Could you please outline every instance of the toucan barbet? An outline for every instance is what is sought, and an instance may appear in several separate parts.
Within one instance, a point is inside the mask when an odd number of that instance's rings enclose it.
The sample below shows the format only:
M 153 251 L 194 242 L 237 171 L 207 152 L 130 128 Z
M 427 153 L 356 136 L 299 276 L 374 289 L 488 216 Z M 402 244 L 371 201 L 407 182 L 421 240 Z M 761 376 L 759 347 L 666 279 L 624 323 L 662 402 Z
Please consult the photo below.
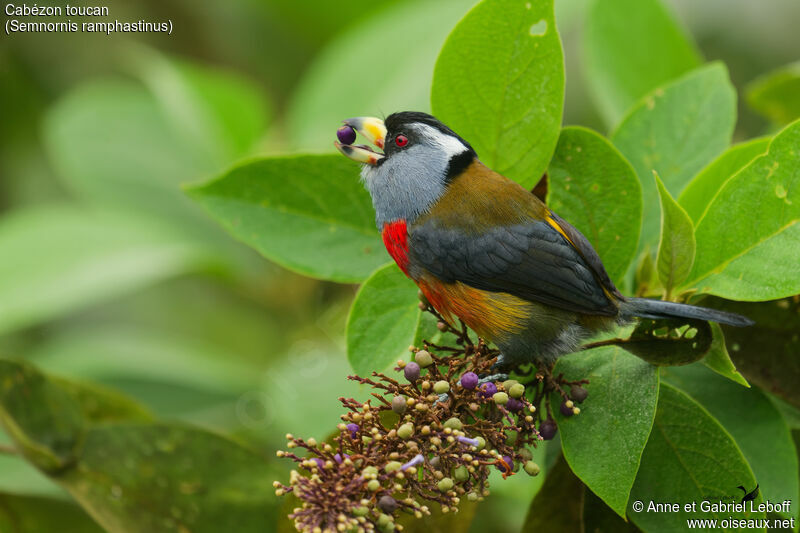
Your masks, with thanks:
M 753 324 L 744 316 L 685 304 L 625 296 L 614 286 L 594 248 L 578 230 L 557 215 L 532 193 L 484 165 L 469 143 L 433 116 L 418 112 L 397 112 L 384 119 L 360 117 L 343 121 L 375 146 L 334 143 L 344 155 L 362 164 L 361 177 L 373 201 L 377 223 L 387 250 L 403 272 L 414 281 L 432 306 L 451 324 L 455 316 L 502 351 L 496 368 L 509 368 L 526 363 L 549 366 L 561 355 L 575 351 L 587 337 L 633 321 L 636 317 L 701 319 L 737 326 Z

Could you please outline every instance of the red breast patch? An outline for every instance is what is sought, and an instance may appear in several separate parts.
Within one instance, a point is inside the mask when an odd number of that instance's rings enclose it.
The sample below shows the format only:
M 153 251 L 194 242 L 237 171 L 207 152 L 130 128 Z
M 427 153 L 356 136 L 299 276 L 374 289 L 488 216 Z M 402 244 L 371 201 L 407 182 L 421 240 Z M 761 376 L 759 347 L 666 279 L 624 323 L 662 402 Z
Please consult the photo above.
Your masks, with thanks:
M 408 276 L 408 244 L 407 239 L 408 237 L 406 221 L 402 219 L 384 224 L 382 232 L 383 241 L 388 252 L 398 265 L 403 272 Z

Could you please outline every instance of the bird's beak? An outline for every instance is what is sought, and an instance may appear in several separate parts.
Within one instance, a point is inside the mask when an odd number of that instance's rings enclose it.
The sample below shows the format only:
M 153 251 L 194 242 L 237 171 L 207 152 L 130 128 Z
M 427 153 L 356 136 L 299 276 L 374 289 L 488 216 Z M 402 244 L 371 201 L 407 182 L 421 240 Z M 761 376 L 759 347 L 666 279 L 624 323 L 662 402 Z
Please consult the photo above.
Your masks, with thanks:
M 344 120 L 343 122 L 354 129 L 376 147 L 382 150 L 384 148 L 385 138 L 387 131 L 383 121 L 374 117 L 358 117 Z M 386 156 L 382 153 L 375 151 L 370 147 L 366 145 L 346 145 L 339 142 L 334 142 L 335 146 L 342 154 L 355 161 L 366 164 L 375 165 Z

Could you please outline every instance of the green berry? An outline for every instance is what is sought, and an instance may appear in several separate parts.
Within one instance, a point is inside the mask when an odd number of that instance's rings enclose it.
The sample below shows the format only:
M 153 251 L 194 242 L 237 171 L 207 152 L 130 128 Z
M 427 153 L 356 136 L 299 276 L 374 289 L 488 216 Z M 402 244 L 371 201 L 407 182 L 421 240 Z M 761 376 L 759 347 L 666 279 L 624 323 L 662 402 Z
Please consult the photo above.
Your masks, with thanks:
M 392 533 L 395 529 L 395 524 L 392 522 L 390 522 L 380 528 L 383 533 Z
M 478 442 L 477 450 L 481 450 L 486 447 L 486 442 L 484 438 L 480 436 L 475 437 L 475 438 Z
M 368 515 L 369 509 L 365 506 L 359 506 L 352 509 L 352 514 L 357 517 L 364 516 Z
M 409 422 L 403 424 L 399 427 L 397 431 L 397 435 L 401 438 L 405 440 L 410 439 L 414 432 L 414 425 Z
M 374 492 L 380 489 L 381 486 L 379 481 L 375 479 L 373 479 L 368 482 L 367 486 L 368 490 Z
M 380 527 L 384 527 L 390 523 L 392 518 L 388 515 L 383 513 L 381 514 L 380 514 L 377 520 L 377 525 Z
M 453 474 L 457 482 L 462 483 L 469 479 L 469 473 L 467 467 L 462 464 L 455 469 Z
M 387 473 L 393 472 L 398 470 L 402 467 L 402 463 L 401 463 L 397 461 L 389 461 L 384 467 L 384 471 Z
M 528 460 L 524 466 L 524 470 L 531 476 L 535 476 L 539 474 L 540 468 L 538 464 L 531 460 Z
M 445 428 L 449 428 L 455 430 L 461 430 L 463 426 L 461 420 L 456 417 L 451 417 L 451 418 L 446 421 L 445 420 L 444 426 Z
M 422 367 L 426 367 L 430 366 L 433 362 L 432 356 L 427 350 L 421 350 L 416 353 L 414 360 Z
M 493 395 L 493 400 L 496 404 L 500 405 L 504 405 L 508 402 L 509 398 L 507 393 L 502 392 L 498 392 Z
M 530 450 L 526 448 L 522 448 L 519 452 L 522 459 L 526 462 L 532 460 L 532 454 Z
M 507 391 L 508 391 L 512 388 L 511 387 L 519 383 L 518 381 L 513 379 L 510 379 L 503 382 L 502 381 L 503 388 Z
M 440 491 L 444 492 L 448 491 L 453 488 L 454 484 L 451 478 L 445 477 L 438 482 L 437 486 Z
M 362 471 L 362 476 L 364 477 L 368 477 L 377 476 L 378 472 L 377 468 L 373 466 L 366 466 Z
M 525 387 L 521 384 L 517 383 L 512 385 L 510 389 L 507 389 L 510 397 L 514 398 L 518 398 L 522 397 L 525 391 Z
M 469 492 L 467 495 L 467 499 L 472 502 L 474 502 L 478 500 L 479 499 L 479 495 L 477 493 L 473 492 Z
M 450 386 L 449 382 L 444 380 L 440 380 L 435 383 L 433 387 L 434 392 L 438 394 L 445 394 L 450 390 Z

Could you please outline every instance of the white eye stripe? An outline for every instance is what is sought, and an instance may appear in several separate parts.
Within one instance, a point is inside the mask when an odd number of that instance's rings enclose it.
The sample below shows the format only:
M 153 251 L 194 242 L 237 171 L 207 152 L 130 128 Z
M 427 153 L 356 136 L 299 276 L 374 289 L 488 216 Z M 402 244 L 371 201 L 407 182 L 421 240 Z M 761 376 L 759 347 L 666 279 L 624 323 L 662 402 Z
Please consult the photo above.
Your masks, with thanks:
M 422 137 L 428 143 L 438 146 L 446 152 L 449 158 L 469 150 L 463 143 L 453 136 L 447 135 L 435 128 L 426 124 L 416 123 L 412 126 Z

